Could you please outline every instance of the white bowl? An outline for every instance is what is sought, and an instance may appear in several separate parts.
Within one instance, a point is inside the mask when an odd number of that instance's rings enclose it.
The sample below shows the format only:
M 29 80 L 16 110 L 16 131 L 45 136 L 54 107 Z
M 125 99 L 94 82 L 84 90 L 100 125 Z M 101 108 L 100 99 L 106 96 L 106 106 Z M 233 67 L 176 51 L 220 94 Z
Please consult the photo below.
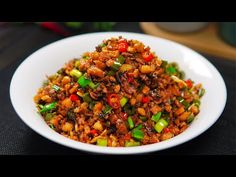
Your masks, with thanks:
M 10 84 L 10 95 L 11 101 L 15 110 L 21 119 L 31 128 L 39 134 L 50 140 L 65 146 L 80 150 L 99 153 L 112 154 L 127 154 L 142 153 L 156 151 L 172 147 L 190 140 L 201 134 L 214 124 L 221 114 L 224 108 L 226 101 L 226 89 L 224 81 L 215 67 L 206 59 L 194 51 L 184 46 L 168 40 L 147 35 L 141 34 L 121 32 L 104 32 L 100 33 L 94 33 L 75 36 L 60 40 L 44 47 L 34 53 L 24 60 L 15 72 Z M 158 143 L 134 147 L 102 147 L 78 142 L 67 138 L 61 135 L 49 128 L 42 118 L 37 112 L 33 98 L 45 78 L 46 75 L 54 74 L 59 69 L 69 60 L 80 56 L 87 51 L 93 51 L 97 45 L 101 43 L 105 38 L 121 36 L 130 39 L 136 39 L 151 47 L 152 51 L 155 51 L 157 55 L 163 59 L 170 61 L 174 61 L 178 63 L 181 69 L 185 71 L 187 78 L 191 78 L 197 83 L 202 83 L 204 88 L 207 90 L 201 101 L 200 112 L 187 130 L 174 138 Z

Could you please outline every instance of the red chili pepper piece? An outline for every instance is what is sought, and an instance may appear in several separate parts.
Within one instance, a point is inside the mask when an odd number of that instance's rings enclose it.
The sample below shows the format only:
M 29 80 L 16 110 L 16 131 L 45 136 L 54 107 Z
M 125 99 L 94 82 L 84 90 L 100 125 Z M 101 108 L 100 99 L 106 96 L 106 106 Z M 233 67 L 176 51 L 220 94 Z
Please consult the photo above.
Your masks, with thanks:
M 148 103 L 149 102 L 149 98 L 147 97 L 143 97 L 142 99 L 142 103 Z
M 97 132 L 94 128 L 93 130 L 90 130 L 90 134 L 95 135 L 97 134 Z
M 70 96 L 71 101 L 75 102 L 76 101 L 79 99 L 77 95 L 73 94 L 71 95 Z
M 134 78 L 132 77 L 128 77 L 128 83 L 132 83 L 134 80 Z
M 61 26 L 57 23 L 55 22 L 41 22 L 40 25 L 42 27 L 50 30 L 56 33 L 64 36 L 68 36 L 69 34 L 69 32 L 68 32 Z
M 128 114 L 124 112 L 122 112 L 121 115 L 122 118 L 125 122 L 127 120 L 128 116 Z
M 116 94 L 110 94 L 107 99 L 108 104 L 112 107 L 112 108 L 117 109 L 120 107 L 120 99 L 118 95 Z
M 150 62 L 154 57 L 154 56 L 150 51 L 146 51 L 142 53 L 142 57 L 144 58 L 145 62 Z
M 130 140 L 131 139 L 131 135 L 130 134 L 126 134 L 124 137 L 124 140 Z
M 169 133 L 170 131 L 170 129 L 168 128 L 164 128 L 164 133 Z
M 119 52 L 126 52 L 128 47 L 128 43 L 126 42 L 121 42 L 118 44 L 118 48 Z
M 186 83 L 188 88 L 192 88 L 193 84 L 191 80 L 189 79 L 184 82 Z

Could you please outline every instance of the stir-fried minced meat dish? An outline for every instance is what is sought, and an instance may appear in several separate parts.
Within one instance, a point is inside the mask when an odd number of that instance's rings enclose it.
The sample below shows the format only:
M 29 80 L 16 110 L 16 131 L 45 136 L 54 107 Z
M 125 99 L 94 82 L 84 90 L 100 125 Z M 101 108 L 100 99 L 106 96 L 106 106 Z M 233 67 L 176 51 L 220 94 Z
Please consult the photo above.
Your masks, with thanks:
M 199 112 L 200 100 L 205 91 L 200 84 L 196 84 L 190 79 L 184 80 L 184 74 L 175 63 L 170 63 L 161 59 L 144 44 L 136 40 L 128 40 L 120 37 L 104 40 L 101 44 L 97 46 L 95 52 L 87 52 L 83 54 L 81 58 L 71 60 L 54 75 L 49 76 L 37 93 L 34 100 L 40 113 L 48 125 L 59 134 L 77 141 L 101 146 L 118 147 L 138 146 L 160 142 L 171 138 L 183 132 L 194 119 Z

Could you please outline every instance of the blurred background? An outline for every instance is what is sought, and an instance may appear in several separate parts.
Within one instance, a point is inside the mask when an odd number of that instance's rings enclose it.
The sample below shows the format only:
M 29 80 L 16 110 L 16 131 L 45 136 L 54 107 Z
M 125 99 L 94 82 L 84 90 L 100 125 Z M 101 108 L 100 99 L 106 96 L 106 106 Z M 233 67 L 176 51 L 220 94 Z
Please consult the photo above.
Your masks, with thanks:
M 226 84 L 228 97 L 225 109 L 219 120 L 207 131 L 192 141 L 183 144 L 177 147 L 158 152 L 155 154 L 192 154 L 196 155 L 203 154 L 236 154 L 236 137 L 235 130 L 236 120 L 235 116 L 236 99 L 235 95 L 236 85 L 236 22 L 9 22 L 0 22 L 0 81 L 1 79 L 0 89 L 0 154 L 85 154 L 82 152 L 67 148 L 47 140 L 34 132 L 22 122 L 15 112 L 11 104 L 9 93 L 9 88 L 11 79 L 16 69 L 25 58 L 40 48 L 50 43 L 66 37 L 85 33 L 107 31 L 121 31 L 142 33 L 169 39 L 185 45 L 199 52 L 209 60 L 220 72 Z
M 236 22 L 221 22 L 217 23 L 201 22 L 131 22 L 29 22 L 9 22 L 0 22 L 0 69 L 12 62 L 20 57 L 24 57 L 46 44 L 65 37 L 86 33 L 104 31 L 126 31 L 144 33 L 168 39 L 173 40 L 188 46 L 193 49 L 208 55 L 232 60 L 236 60 Z M 8 50 L 12 51 L 13 47 L 15 55 L 8 55 Z M 21 50 L 18 49 L 19 45 Z

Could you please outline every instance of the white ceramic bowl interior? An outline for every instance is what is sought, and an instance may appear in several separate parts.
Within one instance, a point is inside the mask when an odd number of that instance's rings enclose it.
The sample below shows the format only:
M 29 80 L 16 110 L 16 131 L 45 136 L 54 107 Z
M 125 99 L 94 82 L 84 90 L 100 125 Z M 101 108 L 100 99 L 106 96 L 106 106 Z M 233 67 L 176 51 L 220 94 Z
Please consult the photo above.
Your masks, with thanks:
M 194 51 L 184 46 L 168 40 L 141 34 L 121 32 L 105 32 L 103 33 L 92 33 L 71 37 L 55 42 L 40 49 L 25 59 L 15 72 L 10 85 L 10 97 L 15 110 L 21 119 L 31 128 L 39 134 L 59 144 L 80 150 L 98 153 L 115 154 L 125 154 L 142 153 L 156 151 L 172 147 L 193 139 L 208 129 L 220 116 L 224 108 L 226 101 L 226 89 L 225 84 L 221 76 L 215 67 L 207 60 L 205 58 Z M 141 41 L 146 45 L 150 46 L 152 51 L 155 51 L 158 56 L 165 60 L 177 62 L 182 70 L 185 70 L 186 78 L 190 78 L 197 83 L 202 83 L 204 88 L 206 89 L 206 93 L 202 99 L 202 103 L 200 107 L 200 112 L 189 128 L 179 135 L 171 139 L 159 143 L 135 147 L 101 147 L 94 145 L 87 144 L 68 139 L 49 128 L 42 118 L 37 112 L 33 99 L 38 89 L 42 84 L 46 77 L 44 76 L 53 74 L 64 65 L 64 63 L 71 59 L 80 57 L 85 51 L 93 51 L 98 44 L 99 44 L 106 38 L 122 36 L 128 39 L 136 39 Z

